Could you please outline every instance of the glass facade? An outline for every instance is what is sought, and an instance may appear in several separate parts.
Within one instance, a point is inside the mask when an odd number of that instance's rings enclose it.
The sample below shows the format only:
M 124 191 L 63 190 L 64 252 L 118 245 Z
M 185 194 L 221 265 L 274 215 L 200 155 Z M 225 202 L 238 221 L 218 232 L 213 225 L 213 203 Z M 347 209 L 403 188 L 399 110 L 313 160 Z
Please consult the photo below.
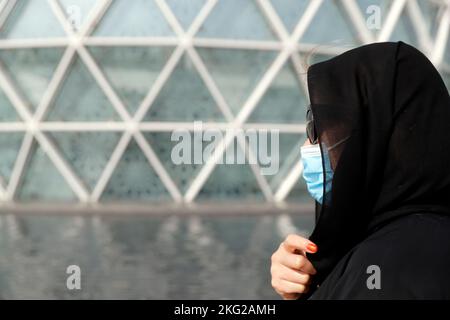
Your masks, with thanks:
M 306 202 L 305 187 L 300 179 L 299 148 L 304 138 L 304 116 L 307 99 L 305 80 L 307 65 L 325 59 L 356 46 L 376 41 L 402 40 L 418 47 L 429 56 L 441 72 L 446 82 L 450 83 L 450 61 L 449 20 L 445 1 L 403 1 L 363 0 L 354 1 L 260 0 L 166 0 L 102 1 L 80 0 L 1 1 L 0 27 L 0 201 L 5 202 L 54 202 L 66 204 L 81 202 L 164 202 L 229 201 Z M 274 129 L 280 130 L 279 170 L 273 175 L 262 175 L 257 167 L 248 164 L 212 165 L 207 163 L 174 165 L 171 154 L 174 144 L 170 136 L 175 129 L 190 127 L 194 121 L 201 121 L 225 131 L 228 127 Z

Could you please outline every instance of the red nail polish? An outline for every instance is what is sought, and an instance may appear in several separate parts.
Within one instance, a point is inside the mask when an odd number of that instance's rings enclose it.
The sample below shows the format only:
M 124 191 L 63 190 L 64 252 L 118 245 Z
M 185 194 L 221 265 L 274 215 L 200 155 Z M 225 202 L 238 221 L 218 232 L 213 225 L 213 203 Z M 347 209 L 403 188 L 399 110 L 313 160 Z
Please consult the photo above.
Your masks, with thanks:
M 307 245 L 307 250 L 312 253 L 318 252 L 317 251 L 317 246 L 315 244 L 311 243 Z

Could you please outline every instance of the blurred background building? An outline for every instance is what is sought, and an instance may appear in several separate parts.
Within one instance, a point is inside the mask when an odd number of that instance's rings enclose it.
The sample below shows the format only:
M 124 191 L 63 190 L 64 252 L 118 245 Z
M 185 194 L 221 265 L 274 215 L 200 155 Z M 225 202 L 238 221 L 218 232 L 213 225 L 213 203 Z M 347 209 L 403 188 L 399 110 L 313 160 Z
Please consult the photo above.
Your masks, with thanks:
M 2 0 L 0 6 L 0 210 L 0 297 L 8 298 L 274 298 L 269 276 L 270 255 L 284 236 L 292 231 L 308 235 L 313 226 L 313 206 L 301 178 L 300 147 L 305 138 L 304 116 L 308 98 L 305 79 L 308 65 L 324 60 L 357 46 L 373 42 L 401 40 L 417 47 L 430 58 L 450 87 L 450 0 L 132 0 Z M 279 130 L 279 170 L 273 175 L 261 175 L 260 164 L 217 164 L 210 159 L 200 164 L 173 164 L 171 153 L 175 144 L 170 135 L 177 129 L 193 130 L 195 121 L 202 121 L 202 130 L 217 129 L 224 132 L 231 128 Z M 70 291 L 66 286 L 66 267 L 73 264 L 81 267 L 83 289 Z M 229 135 L 229 143 L 245 150 L 247 141 Z

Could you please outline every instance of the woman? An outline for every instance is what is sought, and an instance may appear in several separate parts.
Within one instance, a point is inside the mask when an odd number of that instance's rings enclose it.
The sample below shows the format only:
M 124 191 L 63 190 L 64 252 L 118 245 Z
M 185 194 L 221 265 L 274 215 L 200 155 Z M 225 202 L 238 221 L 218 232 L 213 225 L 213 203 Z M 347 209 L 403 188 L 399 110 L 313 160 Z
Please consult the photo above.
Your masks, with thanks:
M 387 42 L 367 45 L 349 51 L 329 60 L 311 66 L 308 71 L 308 85 L 310 100 L 307 129 L 308 141 L 302 149 L 303 173 L 309 191 L 316 201 L 316 225 L 309 239 L 294 235 L 289 235 L 272 257 L 272 286 L 285 299 L 450 299 L 450 98 L 442 79 L 430 61 L 416 49 L 402 42 Z

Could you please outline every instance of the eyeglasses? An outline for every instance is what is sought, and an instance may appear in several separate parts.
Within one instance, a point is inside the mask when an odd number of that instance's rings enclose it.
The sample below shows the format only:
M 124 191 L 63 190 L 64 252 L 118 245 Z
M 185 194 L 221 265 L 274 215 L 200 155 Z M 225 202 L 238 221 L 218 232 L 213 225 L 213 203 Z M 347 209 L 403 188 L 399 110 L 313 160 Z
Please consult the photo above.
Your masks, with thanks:
M 311 104 L 307 106 L 306 121 L 306 133 L 309 140 L 311 144 L 317 144 L 318 140 L 318 137 L 315 128 L 314 124 L 314 120 L 311 108 Z

